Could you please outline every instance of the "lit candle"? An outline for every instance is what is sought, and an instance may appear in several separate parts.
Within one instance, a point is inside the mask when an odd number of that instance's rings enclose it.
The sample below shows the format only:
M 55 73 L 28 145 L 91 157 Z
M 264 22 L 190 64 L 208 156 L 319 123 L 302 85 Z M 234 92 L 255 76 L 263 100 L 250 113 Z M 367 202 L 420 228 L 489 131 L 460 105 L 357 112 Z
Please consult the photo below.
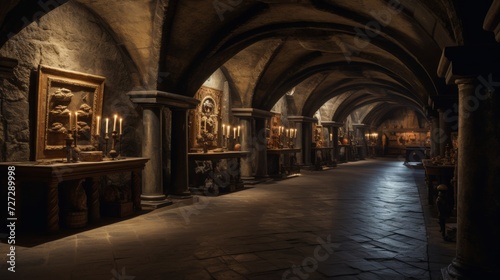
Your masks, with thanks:
M 106 120 L 106 126 L 105 133 L 108 134 L 109 120 L 109 118 L 104 119 Z
M 117 131 L 116 130 L 116 124 L 117 118 L 117 114 L 115 114 L 114 117 L 113 132 Z
M 120 135 L 122 135 L 122 126 L 123 118 L 120 118 Z
M 78 112 L 75 112 L 75 129 L 77 129 L 78 117 Z
M 97 116 L 96 129 L 96 135 L 98 136 L 100 133 L 100 116 Z
M 236 127 L 234 127 L 233 130 L 233 136 L 235 140 L 236 138 Z
M 238 131 L 237 136 L 240 137 L 240 132 L 241 126 L 238 126 Z
M 230 125 L 227 125 L 227 135 L 226 135 L 228 139 L 230 136 Z
M 298 137 L 297 136 L 297 129 L 294 129 L 294 138 Z
M 289 137 L 290 133 L 289 134 L 289 129 L 286 129 L 286 137 Z
M 330 141 L 334 140 L 333 139 L 333 136 L 331 132 L 329 135 L 330 135 Z
M 222 131 L 224 137 L 226 133 L 225 132 L 225 124 L 222 125 Z

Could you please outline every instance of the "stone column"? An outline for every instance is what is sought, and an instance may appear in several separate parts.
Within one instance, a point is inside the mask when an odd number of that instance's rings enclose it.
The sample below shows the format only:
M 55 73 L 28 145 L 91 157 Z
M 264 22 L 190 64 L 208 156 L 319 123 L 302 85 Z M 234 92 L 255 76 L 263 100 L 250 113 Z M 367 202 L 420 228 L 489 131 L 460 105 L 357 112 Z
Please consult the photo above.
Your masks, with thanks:
M 142 200 L 153 201 L 164 200 L 165 196 L 163 191 L 162 172 L 161 165 L 162 159 L 161 140 L 161 117 L 161 105 L 143 105 L 143 124 L 144 128 L 143 132 L 142 153 L 145 156 L 149 158 L 149 160 L 146 164 L 143 172 L 144 174 L 142 184 L 142 194 L 141 196 Z
M 255 128 L 257 137 L 255 153 L 255 168 L 256 166 L 255 175 L 257 177 L 264 178 L 268 177 L 267 158 L 267 146 L 265 134 L 266 132 L 266 119 L 258 118 L 260 119 L 255 119 Z
M 364 160 L 366 156 L 367 152 L 365 135 L 365 131 L 366 125 L 364 124 L 353 124 L 354 132 L 354 138 L 357 140 L 362 139 L 362 142 L 357 144 L 362 146 L 362 148 L 359 155 L 359 159 Z M 356 146 L 355 149 L 358 149 Z
M 451 146 L 451 124 L 447 118 L 446 116 L 446 112 L 447 110 L 442 109 L 438 109 L 439 115 L 439 131 L 440 135 L 439 140 L 439 151 L 441 156 L 445 155 L 447 145 Z
M 250 151 L 250 154 L 248 156 L 241 158 L 240 165 L 241 175 L 242 179 L 254 179 L 254 174 L 252 164 L 255 151 L 254 152 L 254 147 L 252 134 L 253 124 L 253 118 L 246 118 L 240 117 L 241 135 L 241 151 Z
M 164 107 L 187 109 L 188 108 L 194 108 L 199 101 L 195 99 L 183 96 L 165 92 L 153 90 L 145 90 L 143 91 L 132 91 L 127 94 L 133 102 L 140 105 L 143 109 L 143 118 L 144 134 L 142 144 L 142 156 L 149 158 L 143 171 L 141 203 L 143 206 L 156 208 L 170 204 L 170 200 L 166 200 L 164 186 L 162 169 L 163 165 L 162 158 L 162 126 L 161 122 L 162 118 L 161 112 Z M 187 162 L 187 150 L 184 158 L 174 159 L 174 161 Z M 185 139 L 186 144 L 179 144 L 179 146 L 187 145 L 187 135 Z M 175 156 L 184 156 L 184 152 Z M 184 117 L 184 125 L 187 126 L 186 121 Z M 173 144 L 172 150 L 176 149 Z M 187 114 L 185 110 L 184 115 Z M 187 190 L 187 183 L 185 188 Z
M 189 184 L 188 163 L 188 119 L 188 113 L 187 109 L 171 108 L 172 115 L 171 134 L 171 156 L 172 160 L 171 169 L 171 183 L 168 190 L 169 196 L 190 196 L 190 192 L 188 188 Z
M 431 140 L 431 157 L 435 157 L 439 155 L 440 155 L 440 134 L 441 136 L 439 125 L 439 117 L 435 116 L 432 116 L 431 119 L 431 136 L 430 134 Z
M 496 44 L 486 45 L 447 47 L 443 52 L 438 70 L 438 74 L 446 79 L 447 84 L 454 83 L 458 85 L 458 156 L 457 175 L 458 179 L 456 256 L 449 266 L 442 269 L 443 279 L 500 279 L 500 268 L 499 264 L 500 254 L 500 209 L 499 205 L 500 197 L 500 177 L 497 173 L 500 169 L 500 162 L 497 157 L 500 153 L 500 123 L 498 119 L 500 104 L 498 89 L 500 78 L 498 74 L 498 66 L 500 62 L 500 46 Z
M 303 143 L 303 136 L 302 138 L 303 132 L 303 123 L 301 122 L 295 122 L 295 127 L 297 130 L 297 136 L 295 140 L 294 147 L 302 149 Z M 297 160 L 297 164 L 300 166 L 304 165 L 303 153 L 302 150 L 296 154 Z
M 241 139 L 242 151 L 247 151 L 251 152 L 248 156 L 241 159 L 241 175 L 243 179 L 252 179 L 256 176 L 261 177 L 267 177 L 267 147 L 265 129 L 265 120 L 271 117 L 271 113 L 267 111 L 251 108 L 233 108 L 232 110 L 233 116 L 240 118 L 241 132 Z
M 330 133 L 332 134 L 332 139 L 330 145 L 331 148 L 332 146 L 331 157 L 333 162 L 333 166 L 337 166 L 336 165 L 338 161 L 338 151 L 337 153 L 338 147 L 338 128 L 342 126 L 344 124 L 333 121 L 323 121 L 322 124 L 323 126 L 328 128 Z
M 500 127 L 498 121 L 494 121 L 491 116 L 497 113 L 500 103 L 497 92 L 482 91 L 478 94 L 476 90 L 480 85 L 475 77 L 474 79 L 460 79 L 456 80 L 459 90 L 458 170 L 457 225 L 457 247 L 456 256 L 452 263 L 443 272 L 445 279 L 500 279 L 500 268 L 498 264 L 500 257 L 500 209 L 499 205 L 500 197 L 500 178 L 498 174 L 500 163 L 496 158 L 500 153 L 499 143 Z
M 311 166 L 311 156 L 312 134 L 312 128 L 311 124 L 317 120 L 311 117 L 299 116 L 289 116 L 287 120 L 295 122 L 296 128 L 297 128 L 297 132 L 296 147 L 302 149 L 297 155 L 297 161 L 299 165 L 306 166 Z

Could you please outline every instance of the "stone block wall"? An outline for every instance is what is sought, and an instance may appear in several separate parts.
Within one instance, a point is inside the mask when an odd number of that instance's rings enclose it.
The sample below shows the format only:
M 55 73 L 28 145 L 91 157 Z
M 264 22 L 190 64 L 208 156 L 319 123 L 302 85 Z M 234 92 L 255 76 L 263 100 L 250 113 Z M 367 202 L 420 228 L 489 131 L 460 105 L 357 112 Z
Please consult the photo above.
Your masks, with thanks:
M 131 76 L 133 69 L 127 69 L 128 65 L 133 65 L 113 37 L 101 23 L 100 19 L 92 14 L 85 8 L 76 3 L 70 2 L 59 7 L 28 26 L 19 33 L 11 38 L 0 50 L 0 56 L 18 59 L 19 64 L 15 69 L 14 78 L 0 80 L 0 94 L 2 102 L 0 114 L 4 119 L 0 124 L 0 142 L 2 146 L 0 160 L 5 161 L 22 161 L 29 160 L 34 151 L 36 115 L 37 71 L 40 64 L 58 68 L 102 76 L 106 77 L 103 100 L 103 117 L 111 116 L 116 113 L 124 117 L 124 135 L 122 141 L 122 152 L 127 156 L 140 156 L 142 135 L 142 124 L 139 109 L 134 106 L 125 94 L 133 88 Z

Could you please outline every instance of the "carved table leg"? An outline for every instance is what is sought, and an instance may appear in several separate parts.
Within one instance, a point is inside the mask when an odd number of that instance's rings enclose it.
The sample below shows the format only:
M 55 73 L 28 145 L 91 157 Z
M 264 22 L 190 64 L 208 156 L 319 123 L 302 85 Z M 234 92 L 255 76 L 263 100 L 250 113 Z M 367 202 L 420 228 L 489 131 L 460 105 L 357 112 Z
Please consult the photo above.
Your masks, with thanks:
M 47 184 L 48 190 L 48 202 L 47 207 L 48 205 L 47 220 L 47 231 L 52 233 L 53 232 L 57 232 L 59 229 L 59 205 L 58 188 L 59 180 L 52 180 Z
M 142 170 L 140 169 L 134 169 L 136 170 L 132 170 L 131 177 L 131 185 L 133 206 L 136 211 L 138 211 L 142 210 L 141 202 L 142 182 Z
M 90 180 L 87 191 L 87 195 L 89 210 L 89 218 L 90 222 L 97 222 L 100 218 L 100 204 L 99 191 L 100 181 L 101 177 L 93 177 L 88 179 L 90 179 Z

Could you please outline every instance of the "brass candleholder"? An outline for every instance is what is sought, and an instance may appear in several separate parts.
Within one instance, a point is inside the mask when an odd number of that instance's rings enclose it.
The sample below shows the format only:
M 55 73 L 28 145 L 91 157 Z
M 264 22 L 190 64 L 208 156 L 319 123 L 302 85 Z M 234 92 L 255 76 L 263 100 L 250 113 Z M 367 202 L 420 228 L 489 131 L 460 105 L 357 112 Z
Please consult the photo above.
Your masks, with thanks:
M 113 131 L 112 134 L 112 144 L 110 152 L 109 150 L 109 155 L 113 161 L 114 160 L 115 160 L 119 154 L 116 150 L 116 144 L 117 144 L 119 140 L 118 141 L 119 136 L 117 132 L 118 131 Z
M 100 146 L 100 135 L 94 134 L 92 136 L 94 140 L 94 148 L 96 151 L 100 151 L 101 147 Z
M 105 133 L 105 138 L 104 136 L 105 144 L 104 156 L 107 157 L 108 145 L 109 138 L 108 133 Z
M 72 145 L 74 141 L 74 139 L 72 135 L 72 131 L 68 131 L 68 132 L 65 139 L 66 147 L 66 159 L 67 163 L 72 162 L 72 151 L 73 153 Z

